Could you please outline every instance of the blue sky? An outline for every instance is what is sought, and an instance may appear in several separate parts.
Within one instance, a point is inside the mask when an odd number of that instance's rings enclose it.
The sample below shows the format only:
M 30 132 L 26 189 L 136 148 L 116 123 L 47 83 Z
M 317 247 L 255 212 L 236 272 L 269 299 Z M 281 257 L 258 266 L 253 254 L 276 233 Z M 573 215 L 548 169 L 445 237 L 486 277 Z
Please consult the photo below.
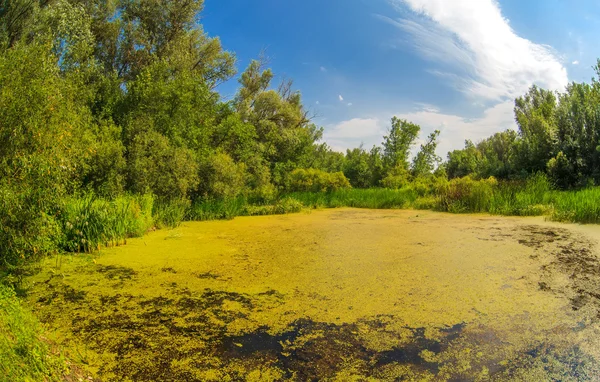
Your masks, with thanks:
M 393 115 L 421 124 L 422 138 L 435 129 L 441 130 L 438 154 L 444 157 L 449 150 L 462 147 L 465 139 L 478 140 L 507 128 L 516 128 L 512 111 L 514 98 L 522 94 L 534 83 L 546 88 L 561 90 L 571 81 L 589 81 L 595 75 L 592 68 L 600 54 L 600 3 L 593 0 L 257 0 L 206 0 L 201 23 L 210 36 L 219 36 L 225 49 L 235 52 L 239 72 L 264 49 L 278 81 L 284 78 L 294 79 L 295 88 L 302 92 L 305 105 L 317 115 L 314 122 L 325 128 L 324 140 L 335 149 L 342 150 L 364 143 L 367 148 L 380 143 Z M 235 79 L 219 87 L 225 97 L 233 97 L 238 84 Z

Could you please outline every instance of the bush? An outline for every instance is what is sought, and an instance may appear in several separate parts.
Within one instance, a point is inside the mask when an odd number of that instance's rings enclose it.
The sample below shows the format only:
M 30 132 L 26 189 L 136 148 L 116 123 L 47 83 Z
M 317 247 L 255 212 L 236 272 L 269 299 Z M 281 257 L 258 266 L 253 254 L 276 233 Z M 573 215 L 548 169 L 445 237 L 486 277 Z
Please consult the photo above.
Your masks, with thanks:
M 178 199 L 188 197 L 191 192 L 198 187 L 198 165 L 193 152 L 186 148 L 173 146 L 166 137 L 155 131 L 146 131 L 142 130 L 134 136 L 128 148 L 128 161 L 127 165 L 128 189 L 134 193 L 141 194 L 150 192 L 163 199 Z
M 288 190 L 296 192 L 330 192 L 344 189 L 351 188 L 349 181 L 342 172 L 330 173 L 314 169 L 296 169 L 290 174 Z
M 499 185 L 495 178 L 491 177 L 485 180 L 476 181 L 468 176 L 454 179 L 440 190 L 440 209 L 444 211 L 453 212 L 484 212 L 489 211 L 494 194 L 494 189 Z
M 273 214 L 284 214 L 300 212 L 303 208 L 303 204 L 299 201 L 290 197 L 286 197 L 279 200 L 273 207 Z
M 222 152 L 218 152 L 207 159 L 200 167 L 200 173 L 201 183 L 200 181 L 198 196 L 205 199 L 233 199 L 245 193 L 246 177 L 246 166 L 242 163 L 237 163 L 227 154 Z
M 381 182 L 382 186 L 386 188 L 393 189 L 400 189 L 405 187 L 409 185 L 411 181 L 411 176 L 408 170 L 403 166 L 398 166 L 393 168 Z
M 26 190 L 15 190 L 11 187 L 0 185 L 0 269 L 18 265 L 32 256 L 53 252 L 58 249 L 61 228 L 53 216 L 37 208 L 39 204 L 32 201 L 39 198 L 32 195 Z

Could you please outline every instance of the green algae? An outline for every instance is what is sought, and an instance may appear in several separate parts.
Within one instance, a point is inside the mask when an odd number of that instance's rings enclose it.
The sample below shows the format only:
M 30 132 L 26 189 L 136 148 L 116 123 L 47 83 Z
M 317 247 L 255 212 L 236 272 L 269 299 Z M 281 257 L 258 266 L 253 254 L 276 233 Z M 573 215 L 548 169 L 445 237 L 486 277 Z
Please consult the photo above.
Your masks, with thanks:
M 547 223 L 539 219 L 504 218 L 407 211 L 379 211 L 340 209 L 293 215 L 240 218 L 226 222 L 185 223 L 175 231 L 158 231 L 122 247 L 107 249 L 98 254 L 47 260 L 40 273 L 27 279 L 29 300 L 35 305 L 39 318 L 55 330 L 55 335 L 90 372 L 105 381 L 343 380 L 594 380 L 599 378 L 597 339 L 600 335 L 598 321 L 600 296 L 595 294 L 600 278 L 593 229 Z

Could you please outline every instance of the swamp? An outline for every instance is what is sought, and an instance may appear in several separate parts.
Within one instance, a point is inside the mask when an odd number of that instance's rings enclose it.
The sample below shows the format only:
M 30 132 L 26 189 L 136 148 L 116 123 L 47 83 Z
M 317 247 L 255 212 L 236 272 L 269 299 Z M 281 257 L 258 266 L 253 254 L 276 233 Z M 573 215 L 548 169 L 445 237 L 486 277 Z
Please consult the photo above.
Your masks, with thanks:
M 105 381 L 273 381 L 296 380 L 380 381 L 547 380 L 575 381 L 600 379 L 599 358 L 600 266 L 597 246 L 600 231 L 597 227 L 549 223 L 540 218 L 499 217 L 484 215 L 459 215 L 417 210 L 365 210 L 340 208 L 277 216 L 239 217 L 231 221 L 187 222 L 175 229 L 157 231 L 129 241 L 126 246 L 106 249 L 94 254 L 50 257 L 39 263 L 40 271 L 24 280 L 29 304 L 46 327 L 48 337 L 68 349 L 68 356 L 84 366 L 92 378 Z
M 600 25 L 590 15 L 599 14 L 593 2 L 481 0 L 278 1 L 153 0 L 0 0 L 0 382 L 301 381 L 600 381 L 600 61 L 592 60 Z

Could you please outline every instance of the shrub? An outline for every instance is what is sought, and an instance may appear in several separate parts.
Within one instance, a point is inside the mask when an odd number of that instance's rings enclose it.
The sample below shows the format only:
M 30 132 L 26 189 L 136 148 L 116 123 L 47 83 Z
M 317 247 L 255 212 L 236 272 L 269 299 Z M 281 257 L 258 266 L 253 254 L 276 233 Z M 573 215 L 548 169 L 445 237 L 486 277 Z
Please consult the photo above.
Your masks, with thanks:
M 286 197 L 279 200 L 273 207 L 273 214 L 285 214 L 299 212 L 303 209 L 303 204 L 299 201 L 290 197 Z
M 404 166 L 400 165 L 392 169 L 387 175 L 381 182 L 382 186 L 386 188 L 393 189 L 400 189 L 405 187 L 409 185 L 411 181 L 411 177 L 410 173 Z
M 296 169 L 290 174 L 288 190 L 290 191 L 299 192 L 329 192 L 349 188 L 351 187 L 349 182 L 342 172 L 330 173 L 314 169 Z
M 489 210 L 493 196 L 494 189 L 499 185 L 495 178 L 491 177 L 485 180 L 476 181 L 468 176 L 465 177 L 453 179 L 444 187 L 440 191 L 440 206 L 441 210 L 451 212 L 484 212 Z
M 155 131 L 141 131 L 135 135 L 128 149 L 128 161 L 127 165 L 128 185 L 130 191 L 140 194 L 150 192 L 163 199 L 180 199 L 188 196 L 191 191 L 196 189 L 198 184 L 198 165 L 193 152 L 187 148 L 173 146 L 166 137 Z
M 201 182 L 199 188 L 199 196 L 208 199 L 233 199 L 245 192 L 246 176 L 246 166 L 242 163 L 237 163 L 227 154 L 222 152 L 218 152 L 207 159 L 201 167 L 200 172 Z
M 61 231 L 61 227 L 53 216 L 45 212 L 38 207 L 39 203 L 31 203 L 38 197 L 30 195 L 30 190 L 15 190 L 11 187 L 0 185 L 0 268 L 15 266 L 21 263 L 29 257 L 52 252 L 58 250 L 59 238 Z

